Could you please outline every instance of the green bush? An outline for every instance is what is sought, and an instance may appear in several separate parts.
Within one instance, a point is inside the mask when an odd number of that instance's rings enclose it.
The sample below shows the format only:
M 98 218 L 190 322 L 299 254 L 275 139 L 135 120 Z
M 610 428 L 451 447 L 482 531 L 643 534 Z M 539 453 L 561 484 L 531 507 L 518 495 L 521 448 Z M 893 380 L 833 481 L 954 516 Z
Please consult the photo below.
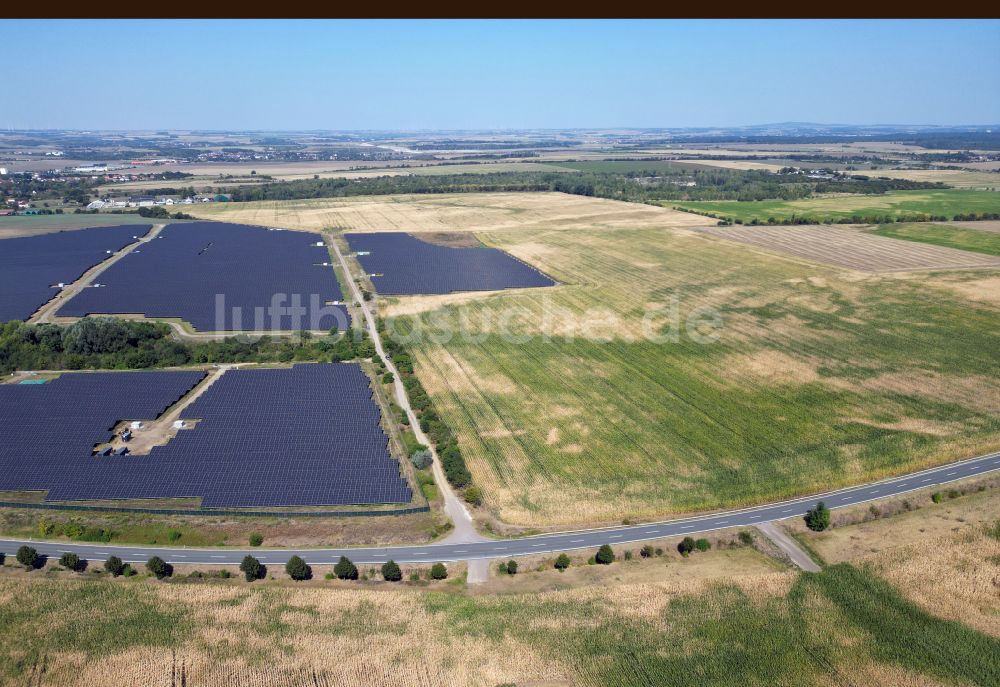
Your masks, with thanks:
M 87 568 L 87 561 L 79 558 L 78 554 L 71 552 L 67 552 L 62 554 L 59 560 L 59 564 L 68 570 L 76 572 L 81 572 Z
M 54 533 L 56 527 L 55 523 L 51 522 L 44 518 L 43 518 L 38 521 L 37 526 L 39 536 L 43 538 L 47 537 Z
M 413 452 L 410 459 L 414 468 L 421 470 L 428 468 L 433 460 L 432 453 L 428 448 L 423 448 Z
M 516 575 L 518 571 L 518 563 L 514 560 L 510 560 L 507 564 L 507 575 Z
M 682 556 L 687 556 L 694 550 L 696 545 L 695 541 L 692 537 L 688 536 L 683 539 L 678 545 L 677 548 L 679 552 Z
M 711 547 L 710 541 L 704 538 L 700 538 L 695 542 L 695 546 L 698 551 L 703 552 L 708 551 Z
M 157 556 L 153 556 L 147 561 L 146 566 L 147 571 L 154 575 L 158 579 L 163 579 L 171 576 L 173 572 L 172 566 L 161 558 Z
M 41 566 L 43 562 L 36 549 L 25 545 L 21 545 L 16 552 L 16 560 L 28 569 L 35 569 Z
M 63 525 L 63 535 L 72 539 L 79 539 L 82 535 L 84 531 L 83 525 L 75 521 L 70 521 Z
M 168 541 L 172 543 L 177 541 L 181 538 L 182 534 L 181 532 L 175 529 L 170 529 L 167 534 Z
M 628 550 L 624 552 L 624 557 L 623 555 L 624 560 L 629 561 L 633 560 L 633 552 L 630 550 Z
M 261 546 L 264 540 L 263 535 L 255 532 L 249 535 L 249 542 L 250 546 L 255 547 Z
M 115 556 L 111 556 L 104 562 L 104 569 L 114 577 L 122 576 L 125 566 L 125 565 L 119 557 Z
M 342 555 L 334 567 L 334 573 L 338 579 L 345 580 L 357 580 L 359 575 L 357 567 L 345 556 Z
M 508 574 L 507 562 L 502 561 L 498 564 L 497 569 L 499 574 L 504 575 Z
M 647 544 L 642 547 L 639 552 L 642 558 L 651 558 L 654 554 L 654 549 L 651 545 Z
M 442 563 L 435 563 L 432 567 L 430 571 L 430 575 L 431 579 L 438 580 L 443 580 L 447 578 L 448 574 L 446 566 Z
M 285 565 L 285 569 L 290 578 L 294 580 L 299 581 L 311 579 L 312 575 L 311 567 L 299 556 L 293 555 Z
M 814 509 L 810 509 L 804 517 L 805 523 L 810 530 L 817 531 L 822 531 L 826 529 L 830 526 L 831 518 L 831 512 L 821 500 Z
M 244 574 L 246 582 L 251 582 L 255 580 L 262 579 L 266 574 L 266 568 L 259 560 L 252 556 L 248 555 L 243 558 L 240 565 L 240 569 Z
M 131 577 L 136 575 L 137 573 L 133 567 L 129 564 L 124 564 L 122 569 L 121 574 L 126 577 Z
M 608 565 L 615 561 L 615 555 L 610 545 L 604 544 L 599 548 L 595 558 L 596 563 L 604 565 Z
M 482 503 L 482 491 L 478 486 L 472 485 L 467 487 L 464 493 L 464 497 L 465 501 L 474 506 L 480 506 Z
M 385 581 L 396 582 L 402 580 L 402 572 L 399 566 L 393 560 L 389 560 L 381 566 L 381 572 L 382 576 Z
M 741 543 L 748 546 L 753 544 L 754 540 L 753 534 L 749 530 L 744 530 L 739 533 L 738 538 Z
M 566 569 L 571 565 L 571 561 L 567 554 L 561 552 L 554 562 L 554 567 L 558 570 L 562 571 Z

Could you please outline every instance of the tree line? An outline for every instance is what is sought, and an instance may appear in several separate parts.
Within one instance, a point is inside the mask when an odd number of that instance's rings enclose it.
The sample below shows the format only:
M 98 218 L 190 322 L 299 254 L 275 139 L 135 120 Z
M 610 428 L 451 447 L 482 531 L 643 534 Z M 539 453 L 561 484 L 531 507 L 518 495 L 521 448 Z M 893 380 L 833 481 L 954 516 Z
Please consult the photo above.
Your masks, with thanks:
M 228 188 L 223 191 L 235 202 L 363 196 L 368 195 L 551 191 L 628 201 L 653 203 L 665 200 L 693 201 L 698 200 L 793 200 L 829 192 L 877 194 L 898 190 L 920 190 L 949 188 L 942 184 L 897 179 L 841 177 L 830 180 L 814 180 L 798 175 L 782 175 L 759 170 L 671 169 L 638 167 L 625 172 L 492 172 L 480 174 L 404 175 L 357 179 L 316 178 Z
M 220 341 L 189 343 L 174 338 L 167 324 L 145 321 L 124 320 L 111 317 L 89 317 L 67 326 L 48 324 L 29 325 L 16 320 L 0 325 L 0 373 L 5 374 L 18 370 L 140 369 L 212 363 L 321 361 L 332 362 L 375 356 L 373 343 L 361 331 L 339 332 L 333 330 L 323 337 L 304 332 L 295 337 L 263 337 L 257 340 L 235 335 Z

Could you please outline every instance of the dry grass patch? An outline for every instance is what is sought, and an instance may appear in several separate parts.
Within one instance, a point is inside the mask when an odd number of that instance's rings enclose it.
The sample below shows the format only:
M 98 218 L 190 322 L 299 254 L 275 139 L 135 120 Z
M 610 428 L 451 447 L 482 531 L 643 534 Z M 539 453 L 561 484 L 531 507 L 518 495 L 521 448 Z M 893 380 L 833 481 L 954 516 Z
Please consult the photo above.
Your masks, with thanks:
M 932 283 L 942 286 L 959 295 L 974 301 L 1000 307 L 1000 276 L 987 276 L 979 278 L 964 278 L 960 276 L 951 276 L 937 279 Z

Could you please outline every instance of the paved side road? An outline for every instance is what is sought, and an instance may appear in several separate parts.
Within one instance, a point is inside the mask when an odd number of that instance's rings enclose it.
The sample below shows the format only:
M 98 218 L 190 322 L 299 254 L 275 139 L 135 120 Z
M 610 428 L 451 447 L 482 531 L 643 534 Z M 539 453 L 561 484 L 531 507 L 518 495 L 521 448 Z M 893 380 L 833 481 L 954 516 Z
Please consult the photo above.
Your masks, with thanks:
M 657 523 L 547 534 L 516 539 L 373 548 L 307 549 L 192 549 L 177 547 L 118 546 L 105 544 L 81 544 L 70 542 L 34 542 L 30 540 L 0 540 L 0 551 L 11 556 L 22 543 L 34 546 L 40 554 L 56 557 L 71 550 L 87 560 L 100 561 L 113 554 L 128 562 L 143 562 L 155 554 L 172 563 L 205 565 L 238 564 L 245 555 L 252 554 L 267 565 L 282 565 L 295 553 L 313 565 L 334 564 L 341 555 L 348 555 L 355 563 L 378 564 L 390 559 L 407 563 L 504 558 L 579 549 L 595 548 L 603 544 L 621 544 L 674 536 L 700 533 L 724 528 L 756 526 L 766 522 L 804 515 L 819 500 L 824 500 L 830 508 L 840 508 L 985 474 L 1000 469 L 1000 451 L 988 455 L 866 485 L 778 503 Z

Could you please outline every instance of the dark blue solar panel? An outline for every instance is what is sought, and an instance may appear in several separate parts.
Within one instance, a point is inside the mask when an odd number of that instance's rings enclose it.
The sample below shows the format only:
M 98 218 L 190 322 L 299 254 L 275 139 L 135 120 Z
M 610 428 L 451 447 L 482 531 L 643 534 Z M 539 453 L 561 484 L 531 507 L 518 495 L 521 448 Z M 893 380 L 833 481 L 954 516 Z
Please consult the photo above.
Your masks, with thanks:
M 148 455 L 90 456 L 93 445 L 109 438 L 106 429 L 120 419 L 148 419 L 156 413 L 140 413 L 134 404 L 125 403 L 93 413 L 82 408 L 90 398 L 122 391 L 115 383 L 82 396 L 74 386 L 64 394 L 48 394 L 49 403 L 31 403 L 35 418 L 57 416 L 53 422 L 35 421 L 22 431 L 8 422 L 0 435 L 11 448 L 0 451 L 0 468 L 9 465 L 16 478 L 0 479 L 0 489 L 48 489 L 50 500 L 73 500 L 202 497 L 203 507 L 342 505 L 409 502 L 412 492 L 388 450 L 388 439 L 380 425 L 380 414 L 366 376 L 356 364 L 300 364 L 288 369 L 229 370 L 181 414 L 185 420 L 200 420 L 192 429 L 182 429 L 164 446 L 154 447 Z M 84 375 L 65 375 L 43 387 L 0 386 L 0 411 L 13 410 L 31 395 L 10 390 L 49 388 Z M 99 380 L 104 374 L 85 375 Z M 169 375 L 202 373 L 149 373 Z
M 46 490 L 56 484 L 75 481 L 96 465 L 91 455 L 94 445 L 110 441 L 114 425 L 123 420 L 153 420 L 204 377 L 201 371 L 181 372 L 144 372 L 67 373 L 47 383 L 34 385 L 12 384 L 0 385 L 0 486 L 0 490 Z
M 124 257 L 101 276 L 102 287 L 85 289 L 60 309 L 59 316 L 139 313 L 158 318 L 181 318 L 200 331 L 270 331 L 346 329 L 350 321 L 346 307 L 329 303 L 344 300 L 332 268 L 330 254 L 318 234 L 212 222 L 167 225 L 157 238 Z
M 26 320 L 59 292 L 53 286 L 61 282 L 67 284 L 76 281 L 90 268 L 108 258 L 108 253 L 117 251 L 136 240 L 132 237 L 147 234 L 152 225 L 126 225 L 93 228 L 0 240 L 0 322 L 15 320 Z
M 398 232 L 384 232 L 365 234 L 344 234 L 351 248 L 360 254 L 356 257 L 366 272 L 372 275 L 372 282 L 379 293 L 388 295 L 441 294 L 459 291 L 498 290 L 512 288 L 553 286 L 555 282 L 534 268 L 498 249 L 482 247 L 452 247 L 428 243 L 409 234 Z

